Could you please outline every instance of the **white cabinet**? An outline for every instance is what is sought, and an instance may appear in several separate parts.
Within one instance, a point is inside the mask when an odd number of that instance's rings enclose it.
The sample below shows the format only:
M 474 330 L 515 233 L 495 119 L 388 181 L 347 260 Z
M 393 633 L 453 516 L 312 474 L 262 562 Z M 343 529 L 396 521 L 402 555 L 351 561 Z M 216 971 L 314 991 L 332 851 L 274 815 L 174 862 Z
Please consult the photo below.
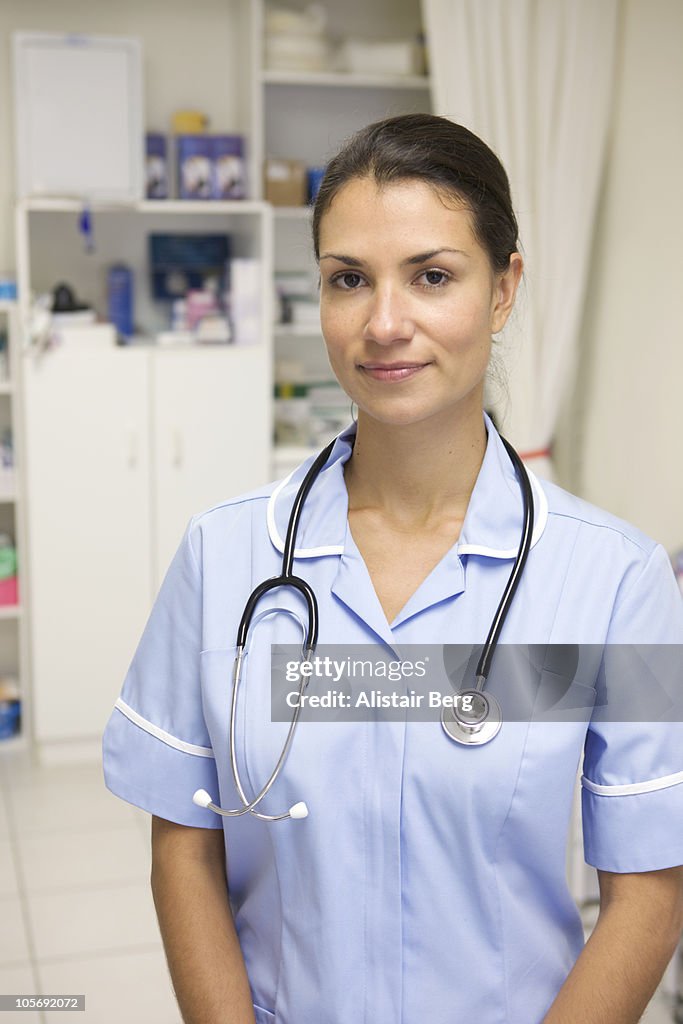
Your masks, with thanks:
M 92 353 L 54 351 L 25 357 L 24 390 L 28 462 L 31 643 L 33 670 L 33 703 L 35 739 L 41 744 L 97 742 L 120 687 L 155 594 L 190 516 L 224 499 L 256 487 L 266 480 L 269 454 L 270 396 L 262 381 L 267 377 L 267 352 L 264 347 L 168 350 L 140 346 Z
M 153 542 L 155 579 L 159 582 L 178 544 L 180 535 L 190 516 L 227 498 L 260 486 L 268 478 L 271 437 L 270 367 L 263 346 L 249 348 L 189 349 L 182 351 L 160 350 L 154 353 L 152 378 L 153 488 L 156 527 Z
M 149 472 L 149 362 L 146 352 L 115 351 L 88 354 L 59 352 L 25 358 L 23 379 L 27 462 L 29 589 L 34 736 L 38 740 L 68 740 L 101 732 L 106 709 L 122 677 L 148 611 L 151 586 L 150 544 L 151 534 Z

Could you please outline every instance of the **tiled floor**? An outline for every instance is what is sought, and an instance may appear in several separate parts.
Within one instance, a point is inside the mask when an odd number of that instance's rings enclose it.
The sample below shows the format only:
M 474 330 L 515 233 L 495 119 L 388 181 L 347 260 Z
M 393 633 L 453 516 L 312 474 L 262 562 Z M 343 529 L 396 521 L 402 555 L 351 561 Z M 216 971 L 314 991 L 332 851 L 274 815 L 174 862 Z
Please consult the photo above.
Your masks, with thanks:
M 86 994 L 86 1012 L 0 1012 L 1 1024 L 46 1024 L 53 1021 L 63 1024 L 180 1024 L 180 1015 L 175 1002 L 161 944 L 149 886 L 149 816 L 113 797 L 104 787 L 99 765 L 57 766 L 42 770 L 30 764 L 25 754 L 0 752 L 0 993 Z
M 2 1012 L 0 1024 L 120 1024 L 180 1024 L 181 1020 L 172 992 L 149 889 L 149 816 L 115 798 L 104 788 L 100 765 L 35 767 L 24 753 L 0 751 L 0 993 L 86 994 L 86 1012 Z M 649 1024 L 670 1024 L 672 1018 L 664 995 L 654 1000 L 643 1020 Z

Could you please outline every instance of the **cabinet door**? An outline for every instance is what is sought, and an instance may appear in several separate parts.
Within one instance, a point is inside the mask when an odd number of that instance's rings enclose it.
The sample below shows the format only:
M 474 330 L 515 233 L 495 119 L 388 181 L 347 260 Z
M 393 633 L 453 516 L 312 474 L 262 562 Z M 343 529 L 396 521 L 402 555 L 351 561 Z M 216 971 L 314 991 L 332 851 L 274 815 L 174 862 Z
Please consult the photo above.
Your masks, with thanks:
M 149 612 L 151 595 L 148 386 L 149 354 L 140 350 L 114 349 L 100 352 L 60 351 L 25 358 L 24 381 L 27 470 L 27 512 L 34 727 L 38 741 L 100 737 Z
M 155 351 L 153 358 L 153 408 L 155 524 L 154 546 L 156 586 L 160 583 L 190 517 L 224 500 L 262 485 L 268 480 L 272 429 L 272 378 L 268 348 L 264 345 Z

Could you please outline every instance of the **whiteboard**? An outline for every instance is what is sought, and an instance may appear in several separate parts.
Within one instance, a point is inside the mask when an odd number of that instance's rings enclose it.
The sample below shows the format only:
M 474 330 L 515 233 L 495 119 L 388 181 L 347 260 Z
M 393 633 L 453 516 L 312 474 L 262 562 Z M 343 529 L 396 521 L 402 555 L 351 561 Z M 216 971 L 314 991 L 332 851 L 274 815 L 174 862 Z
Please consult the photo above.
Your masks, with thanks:
M 144 146 L 141 43 L 138 39 L 45 33 L 14 33 L 15 113 L 17 168 L 17 192 L 19 196 L 66 196 L 97 200 L 137 200 L 142 198 Z

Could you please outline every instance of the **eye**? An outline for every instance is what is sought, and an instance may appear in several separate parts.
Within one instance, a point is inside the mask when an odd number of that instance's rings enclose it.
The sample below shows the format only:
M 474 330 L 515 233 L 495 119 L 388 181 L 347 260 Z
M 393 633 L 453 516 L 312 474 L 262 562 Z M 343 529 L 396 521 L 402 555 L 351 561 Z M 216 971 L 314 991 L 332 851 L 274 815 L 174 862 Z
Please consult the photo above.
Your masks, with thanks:
M 427 289 L 436 289 L 444 287 L 451 279 L 451 275 L 444 271 L 439 269 L 434 268 L 425 271 L 420 274 L 418 280 L 424 279 L 422 286 Z
M 332 276 L 330 280 L 330 284 L 334 285 L 344 290 L 356 290 L 363 280 L 362 276 L 356 272 L 350 271 L 342 271 Z

